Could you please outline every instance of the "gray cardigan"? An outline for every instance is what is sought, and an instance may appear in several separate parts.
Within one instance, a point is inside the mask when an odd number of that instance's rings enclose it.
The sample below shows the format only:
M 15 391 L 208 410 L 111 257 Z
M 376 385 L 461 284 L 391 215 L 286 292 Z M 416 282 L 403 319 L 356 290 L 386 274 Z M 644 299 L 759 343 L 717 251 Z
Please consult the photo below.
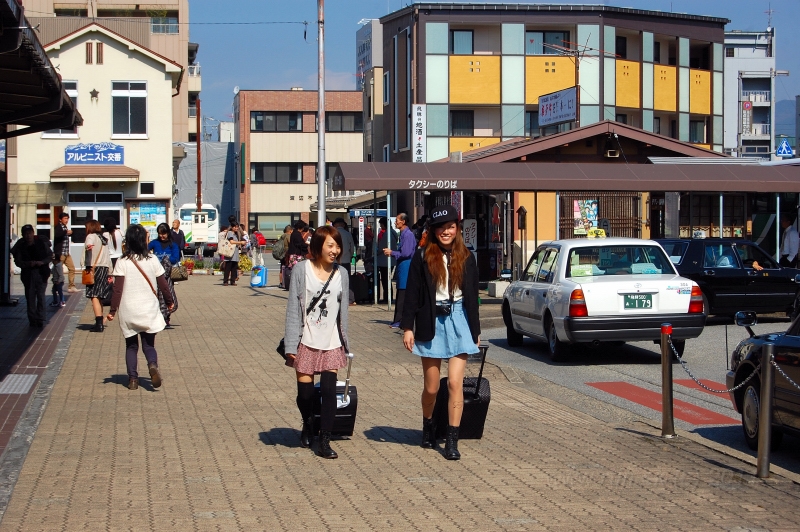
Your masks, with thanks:
M 307 303 L 305 299 L 306 291 L 305 270 L 307 261 L 303 260 L 296 264 L 292 269 L 287 306 L 285 328 L 285 353 L 296 355 L 298 347 L 302 337 L 306 314 Z M 347 338 L 349 295 L 349 278 L 343 266 L 334 264 L 338 269 L 342 282 L 342 289 L 337 299 L 340 305 L 339 317 L 338 321 L 342 342 L 346 352 L 350 352 Z

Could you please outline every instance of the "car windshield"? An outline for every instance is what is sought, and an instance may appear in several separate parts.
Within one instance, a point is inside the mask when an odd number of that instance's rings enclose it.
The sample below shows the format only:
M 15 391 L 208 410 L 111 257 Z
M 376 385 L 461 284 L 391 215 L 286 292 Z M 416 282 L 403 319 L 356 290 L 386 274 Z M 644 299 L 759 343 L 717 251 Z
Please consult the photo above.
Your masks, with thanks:
M 568 262 L 567 277 L 585 277 L 626 274 L 630 275 L 675 274 L 674 270 L 669 260 L 660 247 L 652 245 L 639 245 L 605 246 L 594 246 L 574 248 L 570 250 Z
M 193 209 L 180 209 L 180 216 L 181 220 L 188 222 L 192 222 L 192 213 L 196 211 Z M 211 209 L 203 209 L 203 212 L 207 213 L 207 220 L 210 222 L 216 220 L 216 211 Z

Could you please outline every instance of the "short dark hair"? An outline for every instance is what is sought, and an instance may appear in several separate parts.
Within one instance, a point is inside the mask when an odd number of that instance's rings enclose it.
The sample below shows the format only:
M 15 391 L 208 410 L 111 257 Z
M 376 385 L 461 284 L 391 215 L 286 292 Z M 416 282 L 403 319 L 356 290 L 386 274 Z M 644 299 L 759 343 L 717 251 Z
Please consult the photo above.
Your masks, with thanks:
M 316 259 L 320 257 L 322 253 L 322 248 L 329 235 L 336 242 L 340 249 L 339 255 L 337 255 L 337 260 L 341 253 L 343 247 L 341 235 L 337 229 L 331 226 L 324 226 L 317 229 L 312 236 L 310 244 L 310 251 L 313 258 Z
M 69 218 L 70 216 L 68 212 L 62 212 L 59 216 L 59 220 L 65 218 Z
M 31 224 L 26 224 L 21 227 L 20 233 L 23 234 L 28 231 L 32 232 L 36 232 Z
M 148 255 L 147 242 L 148 232 L 141 224 L 132 224 L 127 227 L 125 238 L 125 244 L 126 250 L 122 256 L 130 258 L 132 257 L 139 260 L 145 260 Z
M 169 234 L 170 230 L 170 228 L 168 224 L 161 222 L 157 227 L 157 233 L 162 234 Z
M 308 229 L 308 225 L 305 221 L 301 220 L 297 220 L 294 224 L 294 229 L 300 231 L 304 231 Z

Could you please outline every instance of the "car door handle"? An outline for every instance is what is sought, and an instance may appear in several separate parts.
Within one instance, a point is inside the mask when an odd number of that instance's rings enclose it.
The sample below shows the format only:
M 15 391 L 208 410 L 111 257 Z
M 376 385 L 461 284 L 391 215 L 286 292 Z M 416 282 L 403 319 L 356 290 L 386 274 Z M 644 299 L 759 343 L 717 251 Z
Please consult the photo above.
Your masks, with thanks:
M 525 296 L 530 295 L 529 292 L 529 290 L 525 290 L 524 293 Z
M 546 298 L 547 296 L 547 292 L 543 292 L 542 295 L 543 298 Z
M 705 270 L 703 273 L 706 275 L 713 276 L 715 275 L 715 271 L 713 270 Z

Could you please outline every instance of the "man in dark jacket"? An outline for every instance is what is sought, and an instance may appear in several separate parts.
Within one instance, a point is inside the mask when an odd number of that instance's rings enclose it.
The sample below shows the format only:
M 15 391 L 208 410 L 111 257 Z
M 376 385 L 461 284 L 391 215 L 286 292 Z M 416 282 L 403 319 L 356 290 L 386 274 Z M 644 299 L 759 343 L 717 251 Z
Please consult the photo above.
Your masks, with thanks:
M 29 323 L 31 327 L 43 327 L 46 318 L 45 309 L 45 293 L 50 271 L 48 264 L 50 257 L 50 253 L 45 242 L 34 235 L 34 228 L 30 225 L 22 226 L 22 238 L 15 243 L 11 250 L 12 255 L 16 264 L 21 270 L 21 279 L 25 289 L 25 293 Z
M 60 262 L 68 267 L 68 292 L 78 292 L 75 282 L 75 268 L 74 263 L 70 255 L 70 237 L 73 231 L 67 227 L 70 216 L 67 212 L 62 212 L 59 217 L 59 223 L 55 226 L 54 231 L 53 252 L 60 257 Z

